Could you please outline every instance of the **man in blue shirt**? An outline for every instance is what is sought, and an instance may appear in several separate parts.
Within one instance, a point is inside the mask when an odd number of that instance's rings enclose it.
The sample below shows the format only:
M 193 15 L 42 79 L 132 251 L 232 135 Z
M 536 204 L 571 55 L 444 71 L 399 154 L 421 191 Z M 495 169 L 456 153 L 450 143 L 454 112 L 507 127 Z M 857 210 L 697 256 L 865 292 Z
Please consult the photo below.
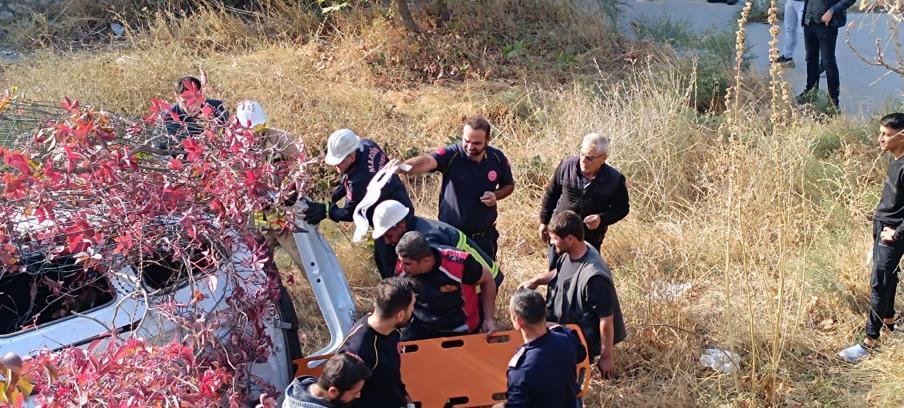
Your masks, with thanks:
M 512 296 L 509 309 L 512 325 L 521 332 L 525 343 L 510 360 L 507 375 L 507 397 L 505 403 L 496 404 L 493 408 L 573 408 L 577 406 L 577 394 L 580 389 L 577 380 L 577 364 L 585 359 L 586 353 L 576 334 L 561 326 L 547 328 L 546 319 L 546 304 L 542 295 L 532 290 L 520 288 Z
M 406 174 L 422 174 L 428 172 L 438 171 L 443 173 L 439 205 L 438 219 L 462 231 L 494 260 L 496 259 L 498 235 L 495 225 L 497 217 L 496 202 L 507 197 L 514 191 L 514 182 L 509 161 L 501 151 L 489 145 L 491 134 L 490 122 L 481 117 L 474 117 L 464 122 L 461 144 L 449 145 L 430 154 L 422 155 L 405 161 L 411 168 Z

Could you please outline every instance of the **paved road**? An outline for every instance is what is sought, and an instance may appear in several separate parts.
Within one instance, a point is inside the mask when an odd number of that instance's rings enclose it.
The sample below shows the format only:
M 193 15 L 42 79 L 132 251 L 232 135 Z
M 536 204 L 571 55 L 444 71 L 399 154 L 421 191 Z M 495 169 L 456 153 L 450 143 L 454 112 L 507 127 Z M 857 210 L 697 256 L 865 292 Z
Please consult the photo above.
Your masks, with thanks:
M 865 55 L 875 55 L 875 39 L 888 37 L 889 29 L 887 16 L 875 14 L 849 14 L 849 28 L 846 34 L 840 34 L 836 53 L 841 79 L 841 105 L 847 115 L 868 116 L 881 110 L 888 101 L 904 101 L 904 79 L 897 75 L 887 73 L 885 69 L 868 65 L 858 58 L 844 40 L 849 40 L 852 46 Z M 721 3 L 708 3 L 704 0 L 628 0 L 624 21 L 634 21 L 641 17 L 667 17 L 686 21 L 700 30 L 724 28 L 734 23 L 744 1 L 732 6 Z M 763 72 L 769 71 L 768 44 L 770 37 L 768 25 L 753 23 L 747 26 L 747 42 L 754 56 L 753 69 Z M 799 93 L 804 88 L 806 73 L 802 32 L 794 53 L 795 67 L 786 69 L 786 77 L 795 93 Z M 898 36 L 904 44 L 903 29 L 898 31 Z M 896 56 L 893 52 L 887 58 L 893 62 Z M 821 90 L 826 88 L 824 77 L 821 81 Z

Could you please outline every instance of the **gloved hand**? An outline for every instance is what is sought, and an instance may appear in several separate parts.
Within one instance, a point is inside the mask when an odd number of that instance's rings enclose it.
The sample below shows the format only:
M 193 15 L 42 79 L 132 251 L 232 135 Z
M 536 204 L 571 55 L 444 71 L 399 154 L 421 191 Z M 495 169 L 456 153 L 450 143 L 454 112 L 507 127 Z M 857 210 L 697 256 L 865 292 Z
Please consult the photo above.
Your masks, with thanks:
M 307 222 L 312 225 L 317 224 L 326 218 L 327 214 L 326 205 L 322 203 L 311 201 L 306 199 L 307 208 L 304 213 L 303 219 Z

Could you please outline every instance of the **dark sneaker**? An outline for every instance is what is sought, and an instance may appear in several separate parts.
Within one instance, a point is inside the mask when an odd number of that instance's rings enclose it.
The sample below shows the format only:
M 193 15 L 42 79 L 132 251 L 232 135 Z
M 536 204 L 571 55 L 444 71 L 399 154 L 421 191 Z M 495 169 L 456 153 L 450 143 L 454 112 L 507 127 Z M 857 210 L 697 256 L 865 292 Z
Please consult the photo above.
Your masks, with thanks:
M 781 56 L 777 58 L 774 62 L 774 63 L 783 64 L 794 62 L 792 58 L 781 55 Z

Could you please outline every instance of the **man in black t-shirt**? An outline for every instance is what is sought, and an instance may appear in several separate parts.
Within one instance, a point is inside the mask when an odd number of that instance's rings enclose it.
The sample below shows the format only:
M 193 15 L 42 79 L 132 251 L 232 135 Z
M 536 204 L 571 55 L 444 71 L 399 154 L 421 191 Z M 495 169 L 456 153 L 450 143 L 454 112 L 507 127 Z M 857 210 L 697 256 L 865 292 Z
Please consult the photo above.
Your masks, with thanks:
M 432 153 L 410 159 L 405 163 L 412 166 L 406 174 L 420 174 L 439 171 L 443 174 L 440 194 L 438 219 L 462 231 L 495 261 L 496 259 L 499 235 L 495 225 L 497 217 L 497 202 L 509 196 L 514 190 L 514 181 L 509 161 L 499 149 L 489 146 L 491 131 L 491 127 L 488 121 L 481 117 L 474 117 L 464 123 L 462 133 L 462 142 L 443 147 Z
M 562 324 L 578 324 L 584 333 L 590 358 L 600 357 L 597 366 L 601 374 L 605 378 L 611 375 L 614 369 L 613 359 L 614 345 L 626 338 L 626 331 L 619 303 L 611 273 L 598 252 L 584 240 L 584 227 L 582 219 L 574 212 L 566 210 L 555 214 L 547 226 L 550 240 L 558 254 L 554 269 L 521 285 L 533 289 L 542 284 L 548 284 L 547 301 L 547 321 Z
M 482 330 L 489 335 L 496 331 L 495 315 L 496 285 L 489 271 L 467 253 L 454 248 L 431 246 L 420 232 L 411 231 L 403 235 L 395 248 L 400 262 L 399 276 L 408 276 L 414 282 L 417 295 L 412 322 L 401 335 L 404 341 L 475 333 L 480 329 L 481 307 L 483 311 Z M 478 285 L 480 289 L 479 297 L 477 291 Z
M 411 282 L 404 278 L 392 277 L 381 282 L 376 289 L 374 312 L 359 320 L 349 334 L 340 350 L 354 354 L 361 358 L 372 372 L 361 391 L 361 398 L 352 405 L 353 408 L 397 408 L 412 403 L 401 377 L 400 329 L 408 325 L 412 315 L 415 303 L 415 298 Z
M 871 349 L 877 344 L 883 326 L 892 332 L 904 332 L 904 323 L 895 323 L 895 297 L 900 271 L 899 263 L 904 253 L 904 113 L 888 114 L 880 120 L 879 146 L 882 150 L 891 153 L 888 169 L 880 201 L 875 211 L 873 223 L 873 235 L 874 243 L 872 261 L 870 308 L 866 326 L 866 336 L 862 342 L 849 347 L 839 352 L 839 357 L 848 362 L 858 362 L 868 356 Z

